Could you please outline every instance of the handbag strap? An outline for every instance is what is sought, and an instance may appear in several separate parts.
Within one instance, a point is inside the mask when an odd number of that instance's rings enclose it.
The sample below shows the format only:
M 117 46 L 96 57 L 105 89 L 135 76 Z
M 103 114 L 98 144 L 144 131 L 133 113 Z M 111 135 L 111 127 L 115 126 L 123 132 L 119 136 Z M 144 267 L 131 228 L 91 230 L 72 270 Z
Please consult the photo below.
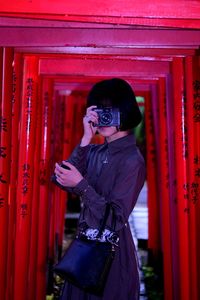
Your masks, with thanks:
M 102 220 L 101 224 L 99 228 L 99 232 L 98 233 L 97 238 L 100 238 L 105 228 L 108 217 L 110 212 L 111 206 L 110 202 L 109 204 L 108 202 L 106 205 L 104 216 Z M 113 217 L 114 219 L 114 214 Z M 114 223 L 116 223 L 115 221 Z

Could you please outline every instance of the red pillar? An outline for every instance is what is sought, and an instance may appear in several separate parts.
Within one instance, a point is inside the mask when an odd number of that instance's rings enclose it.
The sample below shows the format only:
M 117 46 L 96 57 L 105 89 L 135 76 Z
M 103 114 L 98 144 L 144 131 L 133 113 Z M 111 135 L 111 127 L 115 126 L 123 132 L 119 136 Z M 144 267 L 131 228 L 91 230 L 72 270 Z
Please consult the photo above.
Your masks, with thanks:
M 165 299 L 173 299 L 173 285 L 172 262 L 172 252 L 171 228 L 170 202 L 169 193 L 169 172 L 168 149 L 167 124 L 166 94 L 166 83 L 165 78 L 160 78 L 158 84 L 159 106 L 159 119 L 158 121 L 160 133 L 159 136 L 159 158 L 158 156 L 159 163 L 159 167 L 158 171 L 159 177 L 159 183 L 160 198 L 161 214 L 160 221 L 161 219 L 162 240 L 163 262 L 164 286 L 164 291 Z
M 166 77 L 166 115 L 167 127 L 168 161 L 168 167 L 169 171 L 168 175 L 169 195 L 170 215 L 171 237 L 172 264 L 173 290 L 173 300 L 180 300 L 180 292 L 179 288 L 180 284 L 179 267 L 179 257 L 178 240 L 177 236 L 178 236 L 177 206 L 176 193 L 176 185 L 175 162 L 175 137 L 174 130 L 175 132 L 174 125 L 174 110 L 173 106 L 174 102 L 172 90 L 172 75 L 168 74 Z
M 177 235 L 178 243 L 179 270 L 180 284 L 180 300 L 186 300 L 190 299 L 190 273 L 189 250 L 189 233 L 188 220 L 189 222 L 188 213 L 189 213 L 188 208 L 187 185 L 188 185 L 187 170 L 187 133 L 186 129 L 187 125 L 186 114 L 186 104 L 184 82 L 183 58 L 174 58 L 172 63 L 173 85 L 174 114 L 175 138 L 175 161 L 176 183 L 176 189 L 177 195 L 176 199 L 177 203 L 178 231 L 178 237 Z
M 29 266 L 28 289 L 27 300 L 36 300 L 37 284 L 37 268 L 38 246 L 38 241 L 39 209 L 39 205 L 40 201 L 39 194 L 39 185 L 40 163 L 41 139 L 42 139 L 41 132 L 42 107 L 41 92 L 41 78 L 39 81 L 37 108 L 37 120 L 35 128 L 36 135 L 36 139 L 34 155 L 34 172 L 33 185 L 34 187 L 33 192 L 33 196 L 34 201 L 32 201 L 31 212 L 31 225 L 30 234 L 31 238 L 30 243 L 30 253 Z
M 147 173 L 148 195 L 148 247 L 152 254 L 154 258 L 157 258 L 160 251 L 160 232 L 159 227 L 160 229 L 159 218 L 159 208 L 156 182 L 155 178 L 157 178 L 156 156 L 155 141 L 155 136 L 153 123 L 152 106 L 152 101 L 150 93 L 147 93 L 144 95 L 145 99 L 145 120 L 146 134 L 147 156 Z
M 49 253 L 49 257 L 52 261 L 60 256 L 61 252 L 62 245 L 59 244 L 61 239 L 60 234 L 63 238 L 63 229 L 61 234 L 61 230 L 60 232 L 63 222 L 63 217 L 64 219 L 63 211 L 65 207 L 66 193 L 52 183 L 50 188 L 52 189 L 51 198 L 51 209 L 50 222 Z M 57 91 L 54 95 L 53 107 L 52 122 L 52 147 L 51 149 L 53 165 L 52 168 L 52 174 L 55 167 L 55 162 L 59 162 L 66 158 L 63 157 L 63 152 L 64 144 L 63 146 L 64 132 L 64 128 L 65 110 L 64 99 Z M 63 209 L 60 208 L 63 207 Z
M 8 244 L 9 206 L 8 200 L 9 196 L 10 173 L 11 153 L 11 138 L 12 134 L 11 130 L 12 110 L 12 74 L 13 52 L 12 48 L 4 48 L 2 55 L 0 59 L 2 59 L 2 69 L 0 70 L 2 73 L 2 85 L 0 115 L 0 142 L 1 140 L 0 149 L 0 239 L 1 243 L 0 252 L 0 272 L 1 276 L 0 285 L 0 299 L 5 299 L 6 291 L 7 257 L 8 253 L 7 250 Z
M 9 218 L 8 237 L 9 235 L 8 244 L 8 254 L 7 277 L 7 292 L 6 299 L 8 300 L 13 299 L 13 282 L 14 260 L 14 242 L 15 226 L 16 218 L 15 220 L 16 202 L 17 178 L 18 163 L 19 147 L 19 138 L 18 134 L 19 128 L 19 124 L 21 101 L 22 76 L 22 55 L 15 52 L 14 57 L 13 71 L 12 94 L 12 137 L 11 144 L 12 144 L 11 151 L 11 171 L 10 178 L 9 201 Z
M 42 82 L 42 106 L 41 131 L 40 135 L 41 139 L 40 162 L 39 187 L 39 203 L 38 226 L 38 245 L 37 268 L 37 286 L 36 299 L 45 299 L 47 282 L 46 278 L 47 270 L 48 246 L 49 219 L 49 210 L 50 208 L 49 203 L 50 163 L 51 124 L 52 112 L 52 85 L 50 79 L 44 78 Z
M 200 296 L 199 278 L 200 274 L 199 268 L 200 266 L 200 255 L 199 257 L 200 249 L 199 234 L 200 224 L 199 220 L 200 208 L 200 203 L 199 205 L 200 197 L 200 116 L 200 82 L 199 61 L 199 57 L 186 57 L 185 60 L 186 88 L 187 110 L 188 128 L 187 126 L 188 134 L 188 162 L 187 166 L 188 178 L 188 186 L 189 208 L 189 234 L 190 256 L 190 285 L 191 289 L 190 294 L 191 299 L 197 300 Z
M 31 209 L 32 205 L 34 164 L 34 153 L 36 140 L 35 139 L 35 131 L 37 119 L 36 114 L 37 85 L 38 77 L 38 59 L 34 56 L 25 56 L 24 59 L 23 78 L 22 101 L 21 111 L 20 134 L 19 162 L 18 167 L 18 176 L 16 222 L 15 258 L 14 285 L 14 300 L 27 300 L 28 275 L 29 261 L 30 239 Z

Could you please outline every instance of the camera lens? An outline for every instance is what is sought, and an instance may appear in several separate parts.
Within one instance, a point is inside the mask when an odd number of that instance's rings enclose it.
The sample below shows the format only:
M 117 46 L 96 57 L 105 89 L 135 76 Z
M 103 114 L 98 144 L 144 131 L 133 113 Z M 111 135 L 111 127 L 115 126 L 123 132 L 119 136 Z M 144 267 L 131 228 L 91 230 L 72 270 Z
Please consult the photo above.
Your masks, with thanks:
M 109 125 L 112 121 L 112 114 L 108 112 L 104 112 L 106 113 L 102 113 L 100 117 L 100 123 L 104 125 Z

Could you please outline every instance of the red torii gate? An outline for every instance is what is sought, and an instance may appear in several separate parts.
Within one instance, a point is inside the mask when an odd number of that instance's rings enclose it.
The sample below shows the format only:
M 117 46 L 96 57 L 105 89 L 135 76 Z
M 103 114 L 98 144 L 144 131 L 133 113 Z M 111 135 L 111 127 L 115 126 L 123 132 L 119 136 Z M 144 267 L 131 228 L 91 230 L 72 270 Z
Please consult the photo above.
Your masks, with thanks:
M 0 46 L 13 48 L 5 49 L 0 60 L 7 67 L 1 67 L 4 79 L 6 70 L 11 69 L 15 52 L 15 65 L 24 66 L 23 85 L 27 90 L 26 82 L 35 76 L 40 99 L 50 108 L 51 103 L 62 121 L 62 103 L 66 102 L 72 113 L 76 97 L 63 97 L 59 91 L 72 90 L 86 90 L 94 82 L 100 78 L 120 76 L 130 81 L 135 91 L 144 95 L 146 104 L 147 140 L 148 172 L 151 195 L 149 195 L 149 246 L 154 251 L 161 250 L 163 254 L 165 287 L 165 299 L 199 299 L 200 292 L 197 283 L 199 276 L 200 257 L 198 255 L 200 247 L 197 237 L 197 232 L 200 227 L 198 216 L 200 191 L 199 186 L 200 148 L 199 141 L 199 61 L 198 51 L 200 43 L 200 5 L 198 1 L 160 1 L 152 3 L 141 1 L 134 3 L 127 1 L 121 5 L 121 1 L 103 1 L 99 4 L 90 0 L 86 3 L 58 1 L 49 5 L 49 1 L 37 1 L 29 2 L 20 0 L 14 3 L 6 2 L 0 4 Z M 24 288 L 28 271 L 41 272 L 40 266 L 27 270 L 30 259 L 28 253 L 30 229 L 25 223 L 31 223 L 32 229 L 36 225 L 31 215 L 19 214 L 10 204 L 16 203 L 12 192 L 0 209 L 0 232 L 4 242 L 1 252 L 0 274 L 5 274 L 6 269 L 10 271 L 7 280 L 7 300 L 11 297 L 16 300 L 34 299 L 34 293 L 29 293 L 38 285 Z M 43 125 L 52 122 L 50 113 L 45 123 L 41 125 L 44 119 L 42 104 L 37 103 L 37 111 L 40 121 L 33 122 L 38 129 L 35 134 L 40 141 L 33 150 L 33 143 L 30 149 L 25 151 L 22 159 L 36 153 L 36 167 L 40 158 L 41 150 L 54 152 L 50 142 L 43 148 L 43 135 L 40 129 L 51 128 Z M 13 270 L 9 268 L 13 244 L 16 250 L 25 254 L 21 270 L 18 265 L 19 259 L 15 257 L 15 272 L 19 276 L 13 276 Z M 32 184 L 39 190 L 43 189 L 42 184 L 36 185 L 37 177 L 44 180 L 43 175 L 51 171 L 41 163 L 35 172 Z M 32 214 L 37 213 L 33 200 L 38 194 L 29 195 L 30 202 L 23 202 L 19 195 L 16 199 L 18 207 L 25 212 L 27 207 L 26 203 L 31 203 Z M 11 106 L 2 92 L 2 117 L 11 122 Z M 14 223 L 18 227 L 13 239 L 8 241 L 8 265 L 6 261 L 7 234 L 5 230 L 9 222 L 9 233 L 14 234 Z M 1 154 L 1 174 L 10 173 L 8 151 L 6 162 Z M 0 290 L 2 300 L 6 294 L 6 278 L 2 275 Z M 14 86 L 19 90 L 22 85 L 22 71 L 16 70 L 18 76 Z M 58 232 L 58 222 L 51 220 L 51 235 Z M 3 85 L 3 91 L 13 85 L 11 75 Z M 38 300 L 43 299 L 45 295 L 45 289 L 36 290 Z M 13 137 L 18 134 L 18 128 L 13 125 L 9 135 Z M 44 243 L 40 252 L 40 257 L 44 256 L 48 244 Z M 24 174 L 18 176 L 18 185 L 13 188 L 19 189 L 19 182 L 24 183 Z M 27 100 L 25 95 L 22 100 L 18 94 L 18 107 Z M 155 217 L 160 227 L 160 235 L 153 223 Z M 70 138 L 70 121 L 64 137 Z M 1 147 L 3 147 L 5 131 L 1 130 Z M 59 131 L 55 133 L 57 142 L 63 134 Z M 150 179 L 158 175 L 160 180 L 153 183 Z M 59 209 L 54 199 L 52 212 Z M 7 136 L 6 145 L 9 151 L 11 141 Z M 35 112 L 29 112 L 31 118 L 35 121 Z M 45 269 L 43 269 L 41 282 L 45 283 L 44 279 Z M 63 207 L 61 213 L 55 214 L 54 219 L 63 214 Z M 16 292 L 14 297 L 12 291 L 13 283 Z M 68 111 L 67 120 L 73 116 Z M 22 117 L 18 117 L 18 122 L 23 123 Z M 19 232 L 26 232 L 22 239 Z M 20 116 L 27 113 L 23 108 Z M 158 155 L 155 165 L 155 150 Z M 14 114 L 18 115 L 16 105 Z M 22 142 L 23 133 L 18 141 Z M 29 145 L 25 141 L 24 148 Z M 11 174 L 16 171 L 17 164 Z M 54 244 L 54 236 L 50 241 Z M 36 94 L 28 95 L 35 98 Z M 38 251 L 35 245 L 33 251 Z M 61 104 L 56 106 L 55 102 Z M 6 190 L 10 189 L 8 184 Z

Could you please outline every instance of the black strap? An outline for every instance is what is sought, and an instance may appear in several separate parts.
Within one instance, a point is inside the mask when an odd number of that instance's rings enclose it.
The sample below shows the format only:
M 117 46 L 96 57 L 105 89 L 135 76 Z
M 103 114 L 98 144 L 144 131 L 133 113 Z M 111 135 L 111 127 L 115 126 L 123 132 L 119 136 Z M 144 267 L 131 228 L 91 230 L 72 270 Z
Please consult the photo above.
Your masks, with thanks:
M 111 208 L 111 204 L 109 203 L 107 203 L 106 206 L 104 216 L 102 220 L 101 224 L 99 228 L 99 232 L 97 236 L 97 238 L 101 237 L 102 234 L 105 228 L 106 224 Z M 112 210 L 112 229 L 115 230 L 116 222 L 115 216 L 114 214 L 114 210 Z

